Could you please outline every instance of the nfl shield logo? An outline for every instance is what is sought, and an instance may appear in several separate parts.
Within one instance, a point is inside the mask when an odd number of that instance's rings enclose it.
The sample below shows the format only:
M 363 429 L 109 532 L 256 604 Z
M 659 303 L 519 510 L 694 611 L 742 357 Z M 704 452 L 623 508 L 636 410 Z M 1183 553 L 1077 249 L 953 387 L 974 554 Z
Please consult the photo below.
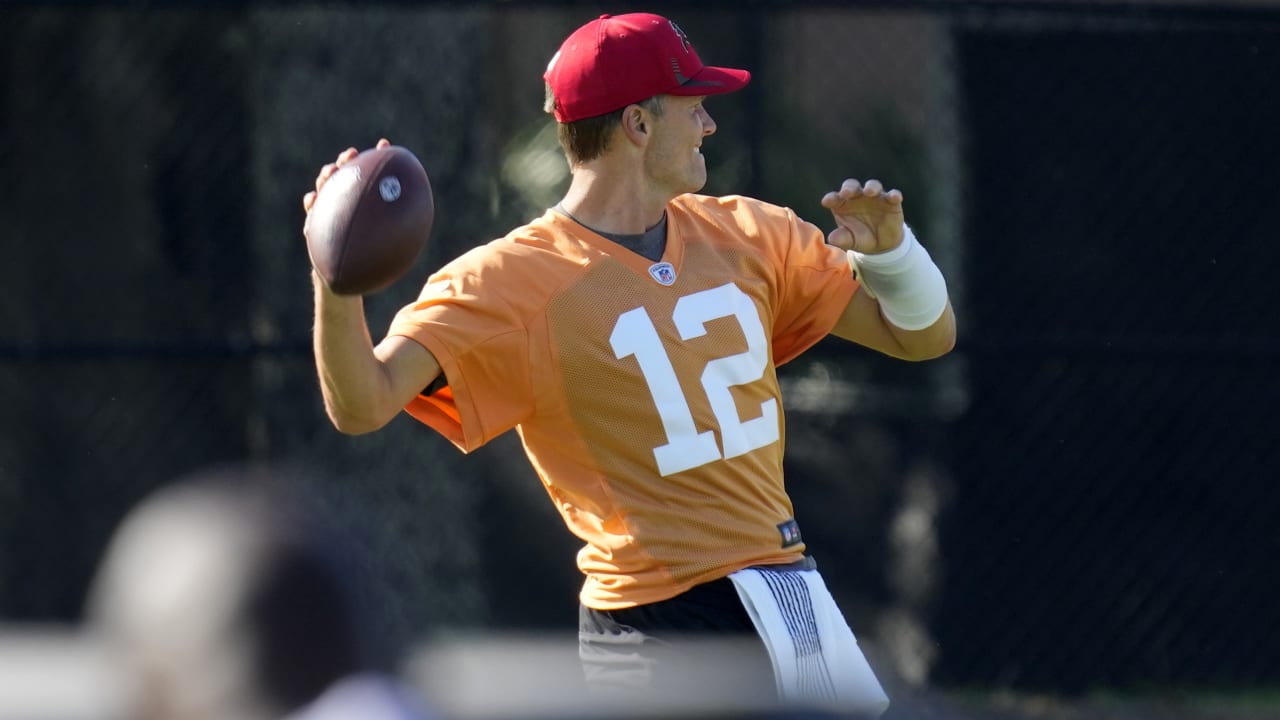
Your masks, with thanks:
M 794 519 L 790 519 L 777 525 L 782 538 L 782 542 L 781 547 L 785 548 L 803 542 L 798 524 Z
M 674 267 L 669 262 L 661 262 L 651 266 L 648 271 L 656 281 L 665 286 L 669 286 L 674 283 L 676 275 Z

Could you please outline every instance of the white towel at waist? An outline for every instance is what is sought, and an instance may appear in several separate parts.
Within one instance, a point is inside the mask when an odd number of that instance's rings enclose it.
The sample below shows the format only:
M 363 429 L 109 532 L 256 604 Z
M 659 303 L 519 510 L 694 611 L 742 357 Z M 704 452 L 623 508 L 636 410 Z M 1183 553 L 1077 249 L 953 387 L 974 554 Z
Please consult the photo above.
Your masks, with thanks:
M 772 570 L 766 567 L 752 567 L 733 573 L 730 577 L 757 630 L 765 642 L 773 664 L 779 695 L 783 702 L 831 708 L 869 718 L 879 717 L 888 706 L 889 700 L 860 649 L 856 639 L 817 570 Z

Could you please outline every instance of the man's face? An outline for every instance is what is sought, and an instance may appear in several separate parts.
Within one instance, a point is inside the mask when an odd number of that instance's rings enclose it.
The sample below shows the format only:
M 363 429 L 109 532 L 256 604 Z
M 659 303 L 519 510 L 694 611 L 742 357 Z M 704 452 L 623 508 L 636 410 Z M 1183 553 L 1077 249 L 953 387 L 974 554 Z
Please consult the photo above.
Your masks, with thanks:
M 703 138 L 715 132 L 716 124 L 704 108 L 703 97 L 666 96 L 661 115 L 650 115 L 650 128 L 651 138 L 645 152 L 645 167 L 650 179 L 658 186 L 674 195 L 698 191 L 705 185 L 707 178 L 705 160 L 700 151 Z

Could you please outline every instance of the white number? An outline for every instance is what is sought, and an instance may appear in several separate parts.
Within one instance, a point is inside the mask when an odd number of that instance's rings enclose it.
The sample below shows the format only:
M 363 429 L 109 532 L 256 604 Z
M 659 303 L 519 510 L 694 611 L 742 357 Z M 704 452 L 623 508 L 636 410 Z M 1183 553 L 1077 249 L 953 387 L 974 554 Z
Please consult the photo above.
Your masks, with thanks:
M 616 355 L 619 359 L 632 355 L 636 357 L 657 409 L 668 443 L 653 449 L 660 473 L 664 476 L 717 460 L 720 456 L 712 431 L 697 432 L 691 412 L 683 396 L 672 364 L 650 319 L 643 308 L 637 308 L 620 315 L 610 339 Z
M 660 474 L 664 476 L 696 467 L 719 459 L 736 457 L 780 440 L 777 401 L 774 397 L 760 404 L 760 417 L 745 421 L 739 416 L 730 388 L 756 381 L 764 376 L 768 361 L 768 340 L 755 307 L 749 297 L 732 283 L 682 297 L 673 310 L 673 320 L 682 340 L 689 340 L 706 334 L 706 323 L 719 318 L 735 317 L 748 343 L 745 352 L 708 361 L 701 375 L 702 385 L 720 428 L 723 455 L 711 430 L 698 432 L 690 408 L 683 394 L 672 363 L 650 318 L 642 307 L 621 314 L 609 340 L 618 359 L 635 356 L 654 402 L 668 442 L 653 449 Z
M 773 398 L 761 403 L 759 417 L 743 422 L 738 414 L 729 388 L 753 382 L 764 376 L 768 360 L 767 339 L 756 309 L 748 296 L 731 283 L 716 288 L 680 298 L 672 315 L 682 339 L 687 340 L 704 335 L 706 322 L 731 315 L 736 318 L 746 338 L 747 350 L 742 353 L 709 361 L 701 376 L 703 386 L 720 427 L 724 458 L 732 458 L 779 440 L 777 401 Z

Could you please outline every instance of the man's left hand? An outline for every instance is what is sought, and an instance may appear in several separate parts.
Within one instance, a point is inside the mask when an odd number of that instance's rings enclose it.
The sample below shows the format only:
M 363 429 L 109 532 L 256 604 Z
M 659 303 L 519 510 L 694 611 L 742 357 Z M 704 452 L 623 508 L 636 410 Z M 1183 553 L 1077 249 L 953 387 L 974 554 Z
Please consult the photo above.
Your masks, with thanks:
M 821 200 L 822 206 L 831 210 L 837 227 L 828 236 L 828 242 L 840 248 L 866 254 L 875 254 L 889 251 L 899 246 L 904 236 L 903 195 L 896 189 L 885 191 L 880 181 L 871 178 L 864 183 L 852 178 L 844 181 L 839 190 L 827 193 Z

